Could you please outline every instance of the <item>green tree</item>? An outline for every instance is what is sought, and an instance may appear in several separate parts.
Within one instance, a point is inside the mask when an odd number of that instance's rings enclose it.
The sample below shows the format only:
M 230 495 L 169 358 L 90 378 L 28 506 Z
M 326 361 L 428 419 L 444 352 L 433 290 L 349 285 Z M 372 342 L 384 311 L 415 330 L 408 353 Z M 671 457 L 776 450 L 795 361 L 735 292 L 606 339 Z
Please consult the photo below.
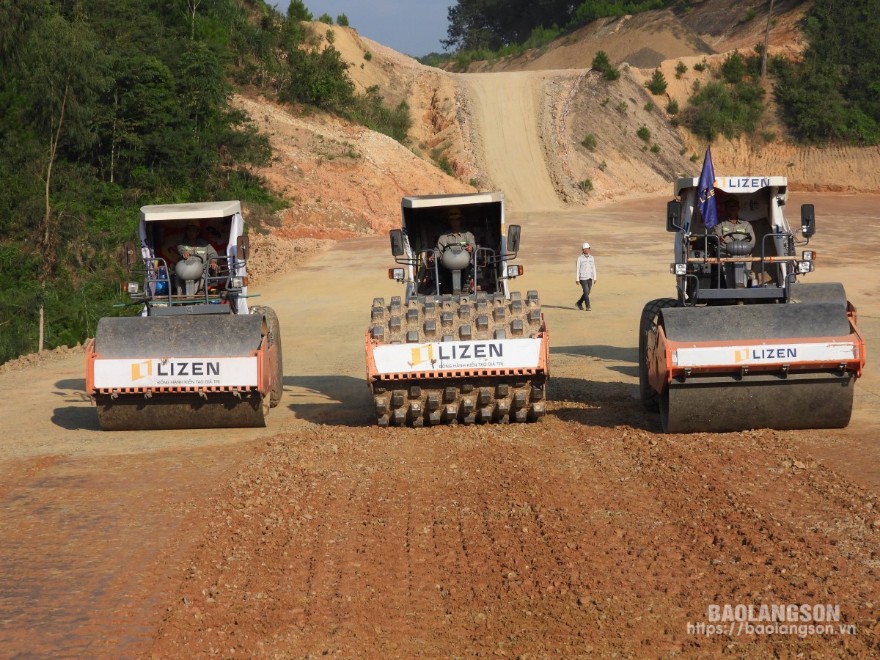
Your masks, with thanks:
M 463 50 L 477 50 L 485 48 L 496 50 L 506 45 L 526 43 L 536 28 L 567 24 L 572 17 L 573 3 L 569 0 L 508 0 L 504 2 L 496 0 L 459 0 L 455 5 L 450 6 L 447 15 L 448 22 L 447 39 L 442 41 L 445 47 Z
M 652 74 L 651 78 L 645 85 L 653 95 L 661 95 L 665 93 L 667 88 L 667 82 L 664 75 L 660 69 L 655 69 Z
M 288 6 L 287 15 L 290 20 L 295 21 L 312 21 L 313 17 L 310 11 L 306 7 L 302 0 L 291 0 Z
M 763 111 L 763 90 L 758 86 L 749 82 L 742 82 L 736 85 L 726 85 L 718 80 L 705 85 L 690 98 L 690 106 L 684 116 L 685 123 L 694 133 L 711 141 L 719 134 L 732 138 L 744 132 L 751 133 L 756 130 Z
M 620 75 L 619 70 L 612 65 L 610 59 L 605 51 L 599 50 L 595 55 L 592 61 L 591 68 L 601 73 L 602 73 L 604 80 L 613 81 L 619 79 Z
M 354 85 L 345 74 L 347 67 L 346 63 L 342 61 L 340 53 L 330 45 L 318 52 L 308 52 L 300 50 L 290 53 L 289 62 L 291 77 L 289 85 L 279 93 L 281 101 L 310 104 L 332 111 L 343 109 L 354 97 Z
M 409 128 L 408 107 L 386 108 L 377 92 L 358 97 L 338 52 L 330 48 L 320 52 L 303 50 L 310 16 L 301 1 L 293 0 L 285 17 L 265 4 L 233 0 L 0 0 L 0 278 L 0 362 L 40 348 L 81 341 L 91 334 L 99 317 L 132 312 L 113 308 L 123 271 L 116 258 L 121 242 L 133 236 L 138 206 L 144 204 L 232 197 L 249 203 L 253 217 L 280 205 L 249 166 L 269 162 L 269 141 L 244 114 L 230 106 L 232 84 L 258 88 L 270 97 L 274 92 L 371 125 L 404 141 Z M 40 339 L 39 310 L 45 318 L 44 337 Z
M 732 84 L 737 84 L 743 81 L 746 77 L 750 76 L 754 73 L 754 66 L 750 67 L 750 63 L 737 51 L 735 51 L 725 59 L 720 68 L 721 75 L 725 82 Z

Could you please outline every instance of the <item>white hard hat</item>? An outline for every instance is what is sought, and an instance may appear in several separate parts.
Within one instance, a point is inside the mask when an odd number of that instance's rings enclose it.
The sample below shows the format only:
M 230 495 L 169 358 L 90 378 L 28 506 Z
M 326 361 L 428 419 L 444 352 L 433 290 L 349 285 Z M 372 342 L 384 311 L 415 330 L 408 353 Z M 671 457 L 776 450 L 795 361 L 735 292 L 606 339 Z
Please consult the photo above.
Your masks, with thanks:
M 582 249 L 588 249 L 591 247 L 589 243 L 588 242 L 584 242 L 582 246 Z

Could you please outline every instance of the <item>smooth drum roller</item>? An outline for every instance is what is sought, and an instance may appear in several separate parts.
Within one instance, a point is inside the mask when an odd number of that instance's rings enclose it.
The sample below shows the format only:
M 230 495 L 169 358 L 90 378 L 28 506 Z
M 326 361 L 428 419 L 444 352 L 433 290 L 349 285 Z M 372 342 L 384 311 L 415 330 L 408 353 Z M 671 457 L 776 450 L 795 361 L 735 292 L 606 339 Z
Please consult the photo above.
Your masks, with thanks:
M 861 349 L 847 315 L 846 298 L 828 286 L 818 285 L 814 293 L 803 284 L 796 290 L 811 302 L 776 305 L 729 306 L 698 308 L 667 307 L 660 310 L 659 325 L 663 332 L 665 360 L 653 360 L 653 365 L 672 364 L 668 386 L 658 397 L 663 431 L 679 433 L 714 431 L 721 432 L 760 428 L 792 429 L 845 427 L 850 421 Z
M 659 411 L 664 432 L 728 432 L 760 428 L 793 429 L 846 427 L 853 410 L 855 384 L 865 367 L 865 343 L 858 329 L 857 312 L 840 283 L 803 283 L 802 278 L 815 270 L 815 251 L 797 249 L 807 245 L 816 231 L 815 206 L 802 203 L 798 225 L 785 219 L 788 178 L 770 175 L 716 176 L 708 148 L 700 177 L 681 177 L 673 184 L 674 199 L 666 203 L 666 231 L 674 235 L 676 297 L 649 301 L 643 309 L 639 326 L 639 392 L 646 411 Z
M 100 428 L 105 431 L 193 429 L 204 428 L 235 428 L 266 427 L 270 399 L 255 391 L 246 394 L 210 393 L 204 396 L 194 393 L 155 394 L 148 398 L 141 396 L 119 396 L 115 399 L 110 395 L 96 395 L 96 404 Z
M 264 427 L 273 396 L 276 404 L 281 392 L 272 391 L 280 386 L 280 337 L 270 327 L 275 318 L 264 324 L 264 314 L 230 315 L 206 315 L 162 317 L 136 317 L 104 318 L 99 321 L 95 339 L 87 352 L 88 369 L 87 388 L 94 395 L 101 429 L 106 430 L 171 429 L 240 427 Z
M 853 403 L 855 378 L 823 378 L 812 375 L 792 374 L 785 378 L 777 376 L 753 377 L 746 382 L 733 377 L 702 380 L 698 385 L 672 386 L 659 398 L 662 429 L 667 433 L 728 432 L 758 428 L 791 429 L 816 428 L 843 428 L 849 424 Z

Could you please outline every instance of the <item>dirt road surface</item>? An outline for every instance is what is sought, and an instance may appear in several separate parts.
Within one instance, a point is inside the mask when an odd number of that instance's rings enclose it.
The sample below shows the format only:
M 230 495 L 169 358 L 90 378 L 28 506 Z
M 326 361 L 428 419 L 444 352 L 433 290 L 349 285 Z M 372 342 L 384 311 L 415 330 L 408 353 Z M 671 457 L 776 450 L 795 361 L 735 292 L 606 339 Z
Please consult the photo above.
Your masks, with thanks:
M 541 140 L 541 133 L 533 128 L 539 125 L 542 104 L 543 80 L 548 74 L 544 72 L 516 72 L 503 74 L 470 74 L 457 77 L 466 88 L 465 96 L 473 104 L 474 118 L 482 148 L 477 150 L 482 156 L 482 166 L 489 172 L 493 189 L 508 191 L 510 211 L 555 210 L 561 207 L 545 164 L 545 146 Z
M 636 334 L 640 309 L 647 300 L 672 294 L 671 243 L 663 228 L 664 197 L 593 209 L 545 210 L 545 185 L 538 166 L 519 185 L 509 220 L 523 225 L 521 290 L 538 289 L 551 335 L 551 403 L 541 424 L 415 429 L 375 428 L 364 376 L 363 338 L 373 297 L 402 293 L 384 274 L 392 262 L 385 237 L 344 240 L 261 288 L 262 301 L 279 313 L 284 343 L 285 394 L 267 429 L 101 433 L 84 391 L 84 360 L 81 354 L 0 376 L 0 615 L 0 656 L 315 656 L 359 657 L 669 655 L 876 655 L 879 651 L 880 451 L 877 446 L 880 378 L 873 352 L 857 390 L 854 419 L 847 429 L 817 432 L 753 431 L 729 434 L 661 435 L 658 418 L 642 411 L 637 395 Z M 879 343 L 880 313 L 874 257 L 878 252 L 878 196 L 793 195 L 789 207 L 815 202 L 821 230 L 811 245 L 821 254 L 813 281 L 843 281 L 858 309 L 869 351 Z M 600 271 L 590 314 L 575 309 L 574 262 L 583 239 L 592 242 Z M 762 605 L 794 605 L 801 629 L 756 630 Z M 514 114 L 509 127 L 536 125 L 528 103 L 511 102 Z M 716 621 L 715 608 L 730 607 L 734 620 Z M 751 621 L 738 620 L 749 604 L 756 608 Z
M 721 435 L 663 436 L 656 417 L 642 412 L 637 400 L 635 323 L 643 301 L 669 293 L 670 283 L 661 221 L 663 200 L 653 199 L 595 211 L 523 215 L 522 287 L 539 289 L 552 338 L 552 406 L 540 425 L 413 430 L 373 428 L 361 344 L 372 296 L 400 293 L 383 275 L 389 261 L 386 239 L 352 240 L 315 256 L 307 266 L 262 288 L 265 303 L 277 308 L 285 332 L 285 397 L 266 430 L 102 433 L 83 391 L 82 355 L 0 376 L 2 391 L 18 393 L 0 406 L 0 558 L 0 648 L 5 653 L 168 656 L 252 654 L 515 655 L 686 653 L 865 653 L 878 650 L 877 545 L 880 533 L 876 362 L 872 359 L 858 387 L 854 422 L 845 430 L 825 432 L 760 431 Z M 869 277 L 876 239 L 851 246 L 843 232 L 863 227 L 878 199 L 813 195 L 824 230 L 814 241 L 822 260 L 817 279 L 842 280 L 859 307 L 868 346 L 876 345 L 880 328 L 875 281 Z M 707 624 L 710 604 L 836 604 L 850 635 L 690 635 L 687 624 Z M 595 244 L 600 273 L 591 314 L 574 309 L 573 263 L 582 237 Z

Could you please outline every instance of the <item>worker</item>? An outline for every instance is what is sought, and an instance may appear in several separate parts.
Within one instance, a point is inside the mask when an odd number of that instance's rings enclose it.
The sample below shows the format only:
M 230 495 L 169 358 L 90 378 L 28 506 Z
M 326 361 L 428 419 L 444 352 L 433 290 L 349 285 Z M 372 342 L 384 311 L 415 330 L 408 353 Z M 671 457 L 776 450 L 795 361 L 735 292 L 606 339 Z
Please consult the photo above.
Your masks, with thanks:
M 731 197 L 724 202 L 727 219 L 714 226 L 713 233 L 718 237 L 721 256 L 750 257 L 756 242 L 756 238 L 754 230 L 750 222 L 740 219 L 739 215 L 740 205 L 738 199 Z M 725 263 L 723 269 L 725 284 L 727 288 L 742 288 L 748 286 L 748 282 L 751 277 L 751 264 L 744 262 Z
M 215 248 L 201 234 L 200 227 L 194 223 L 189 223 L 185 229 L 185 235 L 177 246 L 177 251 L 182 259 L 175 267 L 176 279 L 176 287 L 178 294 L 192 295 L 199 291 L 204 290 L 208 283 L 206 270 L 204 268 L 206 261 L 211 271 L 216 271 L 218 254 Z M 189 260 L 196 257 L 200 263 L 201 276 L 197 281 L 191 273 L 184 275 L 181 270 L 185 266 L 190 267 Z
M 448 232 L 440 236 L 437 243 L 437 251 L 442 264 L 444 250 L 454 246 L 462 246 L 472 256 L 476 248 L 475 236 L 469 231 L 462 231 L 462 210 L 458 207 L 451 207 L 448 211 L 448 222 L 449 228 Z M 468 291 L 473 290 L 473 257 L 471 256 L 471 263 L 461 271 L 461 288 Z M 454 293 L 454 280 L 451 272 L 445 270 L 441 274 L 441 293 Z
M 203 263 L 210 260 L 210 267 L 214 270 L 217 266 L 218 253 L 215 248 L 201 234 L 200 228 L 196 223 L 191 223 L 186 226 L 185 232 L 185 236 L 177 247 L 178 254 L 185 260 L 189 260 L 193 255 L 199 257 Z
M 740 206 L 739 201 L 735 198 L 728 198 L 725 202 L 725 209 L 727 213 L 727 219 L 716 225 L 713 231 L 719 238 L 722 248 L 733 241 L 745 241 L 748 246 L 748 253 L 750 254 L 755 244 L 756 239 L 754 230 L 750 222 L 740 219 L 739 214 Z
M 592 286 L 597 280 L 597 272 L 594 257 L 590 254 L 591 244 L 585 241 L 582 245 L 582 252 L 578 257 L 576 263 L 576 283 L 582 287 L 582 296 L 577 300 L 576 305 L 580 310 L 591 311 L 590 294 Z
M 475 246 L 475 240 L 474 236 L 470 231 L 461 231 L 462 213 L 460 207 L 451 207 L 448 212 L 449 231 L 439 237 L 437 245 L 438 250 L 442 253 L 445 248 L 451 245 L 463 245 L 469 253 L 473 253 Z

